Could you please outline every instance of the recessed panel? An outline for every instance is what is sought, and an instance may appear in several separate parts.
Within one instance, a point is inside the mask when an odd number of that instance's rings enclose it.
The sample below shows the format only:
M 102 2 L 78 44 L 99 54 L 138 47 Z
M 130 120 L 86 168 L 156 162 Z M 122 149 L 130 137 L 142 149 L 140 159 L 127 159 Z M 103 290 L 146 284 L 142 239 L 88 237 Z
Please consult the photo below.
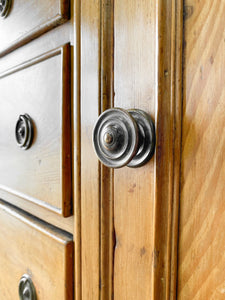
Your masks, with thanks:
M 1 195 L 1 190 L 18 196 L 55 212 L 64 216 L 71 216 L 71 185 L 70 108 L 70 65 L 69 44 L 59 48 L 16 66 L 0 75 L 0 89 L 1 93 L 0 104 L 1 108 L 0 113 L 0 197 Z M 28 149 L 21 147 L 18 142 L 15 130 L 21 130 L 21 134 L 27 135 L 23 125 L 18 129 L 18 121 L 21 122 L 21 117 L 27 115 L 30 117 L 33 127 L 33 137 L 30 145 Z
M 69 19 L 69 0 L 49 0 L 51 1 L 41 0 L 37 1 L 33 0 L 26 1 L 22 0 L 17 0 L 13 1 L 9 0 L 7 1 L 11 2 L 11 8 L 10 8 L 6 17 L 0 17 L 0 56 L 2 56 L 26 43 L 39 36 L 43 33 L 65 22 Z
M 1 229 L 0 234 L 0 270 L 0 291 L 1 299 L 19 299 L 19 286 L 23 293 L 26 294 L 26 287 L 29 288 L 28 283 L 20 284 L 20 281 L 24 276 L 29 277 L 32 282 L 37 299 L 41 300 L 54 299 L 64 299 L 69 300 L 73 299 L 73 244 L 72 235 L 69 234 L 44 223 L 23 212 L 0 203 L 0 225 Z M 22 299 L 35 299 L 26 296 Z

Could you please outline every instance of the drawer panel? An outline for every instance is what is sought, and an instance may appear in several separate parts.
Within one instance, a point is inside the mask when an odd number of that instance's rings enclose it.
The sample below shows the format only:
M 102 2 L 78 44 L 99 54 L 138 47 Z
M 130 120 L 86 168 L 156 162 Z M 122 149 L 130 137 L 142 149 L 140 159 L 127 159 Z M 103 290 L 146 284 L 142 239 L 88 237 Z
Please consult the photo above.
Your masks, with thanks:
M 73 245 L 72 236 L 54 228 L 30 216 L 23 212 L 19 212 L 12 208 L 4 205 L 0 202 L 0 271 L 0 291 L 1 299 L 19 299 L 18 290 L 19 281 L 24 274 L 29 275 L 34 285 L 38 300 L 55 299 L 73 299 Z
M 32 0 L 27 1 L 23 0 L 12 0 L 11 8 L 7 17 L 6 18 L 0 17 L 0 57 L 15 49 L 19 47 L 33 39 L 39 36 L 43 33 L 63 23 L 69 19 L 69 0 L 38 0 L 40 1 Z
M 0 113 L 0 197 L 2 191 L 16 195 L 64 216 L 71 215 L 71 144 L 70 89 L 70 49 L 69 44 L 59 48 L 16 66 L 0 75 L 0 104 L 1 108 Z M 28 114 L 31 117 L 34 128 L 34 135 L 32 144 L 29 149 L 24 150 L 17 145 L 15 134 L 16 123 L 20 115 Z

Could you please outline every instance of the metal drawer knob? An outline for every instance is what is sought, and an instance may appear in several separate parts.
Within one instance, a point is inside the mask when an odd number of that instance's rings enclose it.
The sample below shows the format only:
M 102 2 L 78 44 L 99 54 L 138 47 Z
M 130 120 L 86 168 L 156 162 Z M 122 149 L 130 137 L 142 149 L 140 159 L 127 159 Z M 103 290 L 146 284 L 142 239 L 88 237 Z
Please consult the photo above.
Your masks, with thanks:
M 12 0 L 0 0 L 0 17 L 4 17 L 3 18 L 7 17 L 8 14 L 10 10 L 12 2 Z
M 119 168 L 124 166 L 133 167 L 139 167 L 145 164 L 153 156 L 155 147 L 155 128 L 150 116 L 148 114 L 141 110 L 136 109 L 126 110 L 118 108 L 112 108 L 114 109 L 109 109 L 103 112 L 99 117 L 94 128 L 93 135 L 93 143 L 96 154 L 101 162 L 108 167 L 115 168 Z
M 25 274 L 21 277 L 19 284 L 19 294 L 20 300 L 35 300 L 37 299 L 36 294 L 35 288 L 33 283 L 32 280 L 29 275 Z
M 32 120 L 28 114 L 23 114 L 25 115 L 20 115 L 18 120 L 16 124 L 15 133 L 15 135 L 18 146 L 25 150 L 29 148 L 31 146 L 33 138 L 33 127 Z

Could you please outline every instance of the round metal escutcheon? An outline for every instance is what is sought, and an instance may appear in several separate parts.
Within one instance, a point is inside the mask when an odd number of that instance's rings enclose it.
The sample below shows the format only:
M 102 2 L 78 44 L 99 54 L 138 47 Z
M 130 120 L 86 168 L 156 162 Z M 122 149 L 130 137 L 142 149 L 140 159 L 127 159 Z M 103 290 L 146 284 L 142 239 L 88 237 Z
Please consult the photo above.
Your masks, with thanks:
M 6 18 L 9 13 L 12 3 L 12 0 L 0 0 L 0 17 L 5 18 Z
M 37 299 L 36 294 L 35 288 L 31 278 L 28 274 L 24 274 L 21 278 L 19 284 L 19 294 L 20 300 L 35 300 Z
M 112 108 L 114 109 L 109 109 L 103 112 L 98 119 L 94 128 L 93 135 L 93 143 L 95 151 L 98 157 L 103 164 L 109 167 L 114 168 L 120 168 L 128 164 L 132 159 L 137 152 L 138 142 L 138 128 L 136 122 L 128 112 L 122 109 L 116 108 Z
M 145 112 L 141 110 L 137 109 L 130 109 L 132 110 L 128 110 L 128 111 L 136 121 L 138 128 L 139 141 L 137 153 L 136 154 L 133 158 L 127 165 L 129 167 L 134 168 L 142 166 L 150 160 L 154 153 L 156 140 L 155 133 L 155 127 L 153 122 L 150 116 Z
M 33 127 L 32 120 L 28 114 L 23 114 L 25 115 L 20 115 L 18 120 L 16 124 L 15 133 L 15 135 L 18 146 L 25 150 L 29 148 L 31 146 L 33 138 Z

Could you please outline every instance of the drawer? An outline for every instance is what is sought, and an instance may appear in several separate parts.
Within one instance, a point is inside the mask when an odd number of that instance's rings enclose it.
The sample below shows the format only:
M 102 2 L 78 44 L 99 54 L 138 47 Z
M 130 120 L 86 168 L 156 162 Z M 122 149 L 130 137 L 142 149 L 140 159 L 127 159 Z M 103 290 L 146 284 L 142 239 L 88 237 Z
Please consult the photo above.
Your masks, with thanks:
M 0 56 L 2 56 L 26 43 L 39 36 L 43 33 L 63 23 L 69 19 L 69 0 L 38 0 L 40 1 L 32 0 L 3 0 L 4 5 L 2 6 L 0 8 L 0 15 L 4 14 L 4 6 L 7 8 L 7 5 L 11 6 L 8 13 L 6 17 L 0 16 Z
M 69 45 L 65 45 L 14 67 L 0 74 L 0 104 L 1 108 L 0 113 L 0 198 L 1 196 L 1 190 L 32 202 L 66 217 L 71 215 L 72 206 L 71 199 L 71 147 L 70 86 L 70 49 Z M 15 134 L 15 130 L 24 130 L 23 123 L 20 116 L 23 116 L 27 114 L 30 116 L 33 127 L 33 138 L 31 146 L 25 150 L 18 146 Z M 21 128 L 17 126 L 22 122 Z
M 17 210 L 0 203 L 0 271 L 0 294 L 1 299 L 19 299 L 18 291 L 20 279 L 24 275 L 29 276 L 35 289 L 38 300 L 57 299 L 59 300 L 64 299 L 68 300 L 73 298 L 73 245 L 72 236 L 40 221 L 23 212 Z M 20 289 L 23 293 L 27 285 L 21 282 Z M 23 298 L 26 299 L 34 299 L 32 298 Z

